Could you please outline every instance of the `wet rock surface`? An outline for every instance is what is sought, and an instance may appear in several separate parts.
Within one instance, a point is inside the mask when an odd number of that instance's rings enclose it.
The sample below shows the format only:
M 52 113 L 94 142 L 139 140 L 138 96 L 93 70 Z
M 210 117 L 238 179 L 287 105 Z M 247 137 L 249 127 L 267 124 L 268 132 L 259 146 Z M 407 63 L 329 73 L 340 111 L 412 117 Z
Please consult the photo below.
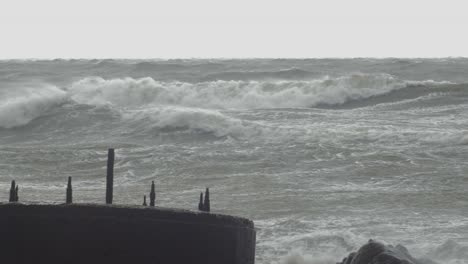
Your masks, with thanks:
M 410 255 L 409 251 L 405 247 L 401 245 L 394 246 L 390 245 L 384 245 L 384 244 L 371 239 L 368 243 L 362 246 L 357 252 L 353 252 L 348 255 L 348 257 L 344 258 L 341 262 L 337 262 L 337 264 L 438 264 L 430 260 L 422 259 L 417 259 Z

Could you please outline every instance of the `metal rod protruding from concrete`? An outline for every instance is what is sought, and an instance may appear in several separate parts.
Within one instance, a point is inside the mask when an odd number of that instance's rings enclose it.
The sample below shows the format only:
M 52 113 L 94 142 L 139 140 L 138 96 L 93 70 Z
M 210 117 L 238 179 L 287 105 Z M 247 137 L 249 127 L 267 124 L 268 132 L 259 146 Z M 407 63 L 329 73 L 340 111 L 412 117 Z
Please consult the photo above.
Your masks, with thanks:
M 199 205 L 198 203 L 198 208 L 200 211 L 204 211 L 203 196 L 203 192 L 200 193 Z
M 10 191 L 9 202 L 14 202 L 15 200 L 15 191 L 16 185 L 14 180 L 12 180 L 11 185 Z
M 66 192 L 66 204 L 71 204 L 72 202 L 72 177 L 68 177 L 68 182 Z
M 19 185 L 16 185 L 15 192 L 15 197 L 14 201 L 17 202 L 19 201 L 19 196 L 18 195 L 19 189 Z
M 155 200 L 156 196 L 155 191 L 155 185 L 153 180 L 152 182 L 150 194 L 150 206 L 154 206 L 153 207 L 155 206 Z
M 209 188 L 206 188 L 204 203 L 204 211 L 209 212 L 210 212 L 210 203 L 209 192 Z
M 114 149 L 109 149 L 108 152 L 107 170 L 106 187 L 106 204 L 112 204 L 113 196 L 113 178 L 114 162 L 115 156 Z

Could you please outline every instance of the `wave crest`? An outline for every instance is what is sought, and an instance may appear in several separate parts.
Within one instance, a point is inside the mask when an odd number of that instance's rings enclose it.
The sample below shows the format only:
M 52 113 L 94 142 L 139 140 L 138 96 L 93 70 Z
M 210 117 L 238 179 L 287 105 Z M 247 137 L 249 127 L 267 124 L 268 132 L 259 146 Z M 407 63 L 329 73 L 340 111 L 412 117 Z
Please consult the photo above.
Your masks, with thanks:
M 199 109 L 195 108 L 171 107 L 167 107 L 161 108 L 158 107 L 127 111 L 122 114 L 123 119 L 127 122 L 131 124 L 135 131 L 144 135 L 152 134 L 150 130 L 157 130 L 157 132 L 171 132 L 181 130 L 186 130 L 212 134 L 217 137 L 225 137 L 227 136 L 235 138 L 244 137 L 250 137 L 256 134 L 262 133 L 262 128 L 258 125 L 254 123 L 227 116 L 216 110 Z M 139 127 L 142 123 L 151 125 Z
M 73 103 L 92 106 L 108 106 L 117 111 L 169 107 L 183 109 L 194 108 L 199 115 L 201 109 L 212 110 L 231 110 L 320 107 L 338 107 L 345 104 L 350 105 L 356 101 L 358 106 L 363 102 L 381 102 L 372 98 L 386 98 L 386 94 L 393 93 L 391 97 L 398 101 L 402 100 L 411 95 L 410 90 L 418 95 L 430 92 L 435 86 L 447 89 L 446 83 L 440 83 L 432 81 L 404 81 L 387 74 L 363 74 L 359 73 L 335 78 L 327 77 L 313 80 L 249 81 L 212 81 L 193 83 L 177 81 L 166 82 L 158 81 L 148 77 L 139 79 L 127 78 L 106 79 L 99 77 L 88 77 L 73 83 L 63 90 L 51 85 L 39 85 L 33 88 L 14 87 L 2 90 L 0 102 L 0 128 L 10 128 L 24 125 L 47 112 L 51 108 L 60 104 L 67 100 Z M 197 123 L 189 123 L 189 119 L 183 122 L 184 118 L 171 112 L 174 118 L 178 118 L 181 123 L 185 122 L 188 127 L 195 127 Z M 425 89 L 411 89 L 415 86 L 423 87 Z M 230 134 L 218 131 L 217 134 Z M 400 93 L 401 88 L 407 91 Z M 199 117 L 193 114 L 194 119 Z M 211 113 L 210 117 L 216 116 Z
M 305 108 L 323 105 L 340 105 L 350 101 L 365 99 L 386 94 L 393 91 L 412 86 L 423 85 L 437 85 L 438 83 L 431 81 L 418 82 L 400 80 L 388 74 L 354 74 L 336 78 L 326 77 L 319 79 L 303 81 L 216 81 L 195 83 L 177 82 L 163 82 L 148 78 L 135 79 L 129 78 L 107 80 L 99 77 L 89 77 L 77 82 L 73 83 L 69 89 L 72 99 L 79 103 L 97 105 L 111 105 L 125 107 L 148 105 L 168 105 L 214 109 L 247 109 L 270 108 Z
M 44 86 L 40 88 L 23 88 L 14 91 L 14 95 L 5 96 L 4 99 L 0 100 L 0 128 L 11 128 L 21 126 L 27 124 L 34 119 L 41 116 L 50 109 L 62 103 L 66 100 L 66 92 L 54 86 Z

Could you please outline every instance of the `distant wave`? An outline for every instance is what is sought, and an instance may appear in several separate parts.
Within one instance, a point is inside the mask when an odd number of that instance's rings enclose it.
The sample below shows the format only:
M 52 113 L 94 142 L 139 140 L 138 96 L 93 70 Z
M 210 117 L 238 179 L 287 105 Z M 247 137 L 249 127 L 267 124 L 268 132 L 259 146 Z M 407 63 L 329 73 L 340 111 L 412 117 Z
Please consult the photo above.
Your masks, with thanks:
M 228 72 L 224 72 L 211 74 L 204 76 L 201 80 L 203 81 L 228 80 L 242 80 L 244 81 L 253 80 L 300 80 L 316 78 L 319 74 L 296 68 L 292 68 L 288 69 L 276 71 L 248 71 Z
M 123 112 L 123 120 L 130 125 L 131 128 L 135 128 L 134 133 L 139 133 L 143 135 L 150 135 L 156 133 L 163 132 L 190 131 L 198 133 L 206 133 L 211 134 L 217 137 L 224 137 L 228 136 L 236 138 L 241 137 L 250 137 L 263 133 L 263 128 L 257 124 L 232 117 L 215 110 L 202 109 L 196 108 L 174 107 L 155 107 L 151 108 L 132 110 Z M 147 124 L 143 126 L 139 125 Z
M 209 74 L 201 78 L 202 81 L 215 81 L 219 80 L 232 81 L 230 80 L 238 81 L 261 80 L 299 80 L 310 79 L 318 76 L 318 74 L 296 68 L 287 69 L 276 71 L 231 71 L 215 73 Z
M 72 84 L 68 89 L 71 99 L 79 103 L 97 105 L 112 105 L 116 107 L 130 107 L 146 105 L 171 105 L 212 109 L 304 108 L 326 105 L 332 106 L 344 104 L 348 102 L 385 95 L 391 92 L 407 88 L 422 86 L 431 88 L 443 85 L 453 85 L 447 82 L 423 81 L 405 81 L 386 74 L 355 74 L 335 78 L 327 77 L 319 79 L 300 81 L 295 80 L 291 81 L 215 81 L 195 83 L 177 82 L 163 82 L 148 78 L 135 79 L 131 78 L 115 79 L 105 79 L 98 77 L 89 77 Z
M 187 127 L 195 127 L 199 123 L 192 121 L 203 115 L 213 119 L 220 118 L 217 114 L 209 113 L 202 110 L 232 110 L 255 109 L 328 107 L 339 107 L 353 103 L 380 102 L 388 100 L 404 100 L 411 96 L 420 96 L 437 91 L 466 91 L 466 85 L 446 82 L 424 81 L 404 81 L 387 74 L 353 74 L 335 78 L 327 77 L 310 80 L 297 80 L 233 81 L 209 81 L 196 83 L 178 82 L 163 82 L 148 78 L 135 79 L 131 78 L 107 79 L 99 77 L 88 77 L 73 83 L 62 89 L 49 85 L 38 85 L 32 88 L 13 89 L 1 89 L 4 93 L 0 100 L 0 128 L 9 128 L 22 126 L 43 115 L 49 110 L 66 102 L 92 106 L 106 106 L 116 110 L 157 109 L 164 107 L 172 107 L 171 117 L 178 118 L 181 123 L 185 122 Z M 199 109 L 194 112 L 184 110 L 188 117 L 181 117 L 180 110 L 190 108 Z M 211 129 L 216 134 L 236 134 L 215 129 Z M 226 123 L 226 127 L 234 127 L 239 124 L 230 125 Z M 10 90 L 10 95 L 4 92 Z
M 210 62 L 209 61 L 203 62 L 179 61 L 165 61 L 164 62 L 158 61 L 157 62 L 147 61 L 136 62 L 134 65 L 134 70 L 138 72 L 139 71 L 143 72 L 160 71 L 175 71 L 179 70 L 190 69 L 194 67 L 201 68 L 205 70 L 213 70 L 218 69 L 224 65 L 220 63 Z
M 186 65 L 171 63 L 155 63 L 148 61 L 143 61 L 145 62 L 141 62 L 134 64 L 135 70 L 140 71 L 158 71 L 162 70 L 167 71 L 175 71 L 183 69 Z
M 19 90 L 15 90 L 15 94 L 0 99 L 0 127 L 9 128 L 20 126 L 27 124 L 34 119 L 42 115 L 53 107 L 63 103 L 67 97 L 67 93 L 64 91 L 56 87 L 46 85 L 46 86 L 31 88 L 24 88 Z

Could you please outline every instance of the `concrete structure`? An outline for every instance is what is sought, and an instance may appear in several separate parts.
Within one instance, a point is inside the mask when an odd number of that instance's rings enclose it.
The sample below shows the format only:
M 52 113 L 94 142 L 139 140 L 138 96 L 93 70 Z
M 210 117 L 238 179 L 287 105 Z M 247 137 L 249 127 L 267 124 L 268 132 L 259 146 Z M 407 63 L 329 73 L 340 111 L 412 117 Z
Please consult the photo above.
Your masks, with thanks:
M 243 218 L 199 212 L 139 206 L 130 207 L 111 205 L 94 205 L 78 204 L 60 205 L 5 203 L 0 203 L 0 258 L 2 263 L 29 263 L 67 264 L 80 263 L 135 263 L 188 264 L 192 263 L 207 264 L 253 264 L 255 253 L 255 232 L 253 222 Z

